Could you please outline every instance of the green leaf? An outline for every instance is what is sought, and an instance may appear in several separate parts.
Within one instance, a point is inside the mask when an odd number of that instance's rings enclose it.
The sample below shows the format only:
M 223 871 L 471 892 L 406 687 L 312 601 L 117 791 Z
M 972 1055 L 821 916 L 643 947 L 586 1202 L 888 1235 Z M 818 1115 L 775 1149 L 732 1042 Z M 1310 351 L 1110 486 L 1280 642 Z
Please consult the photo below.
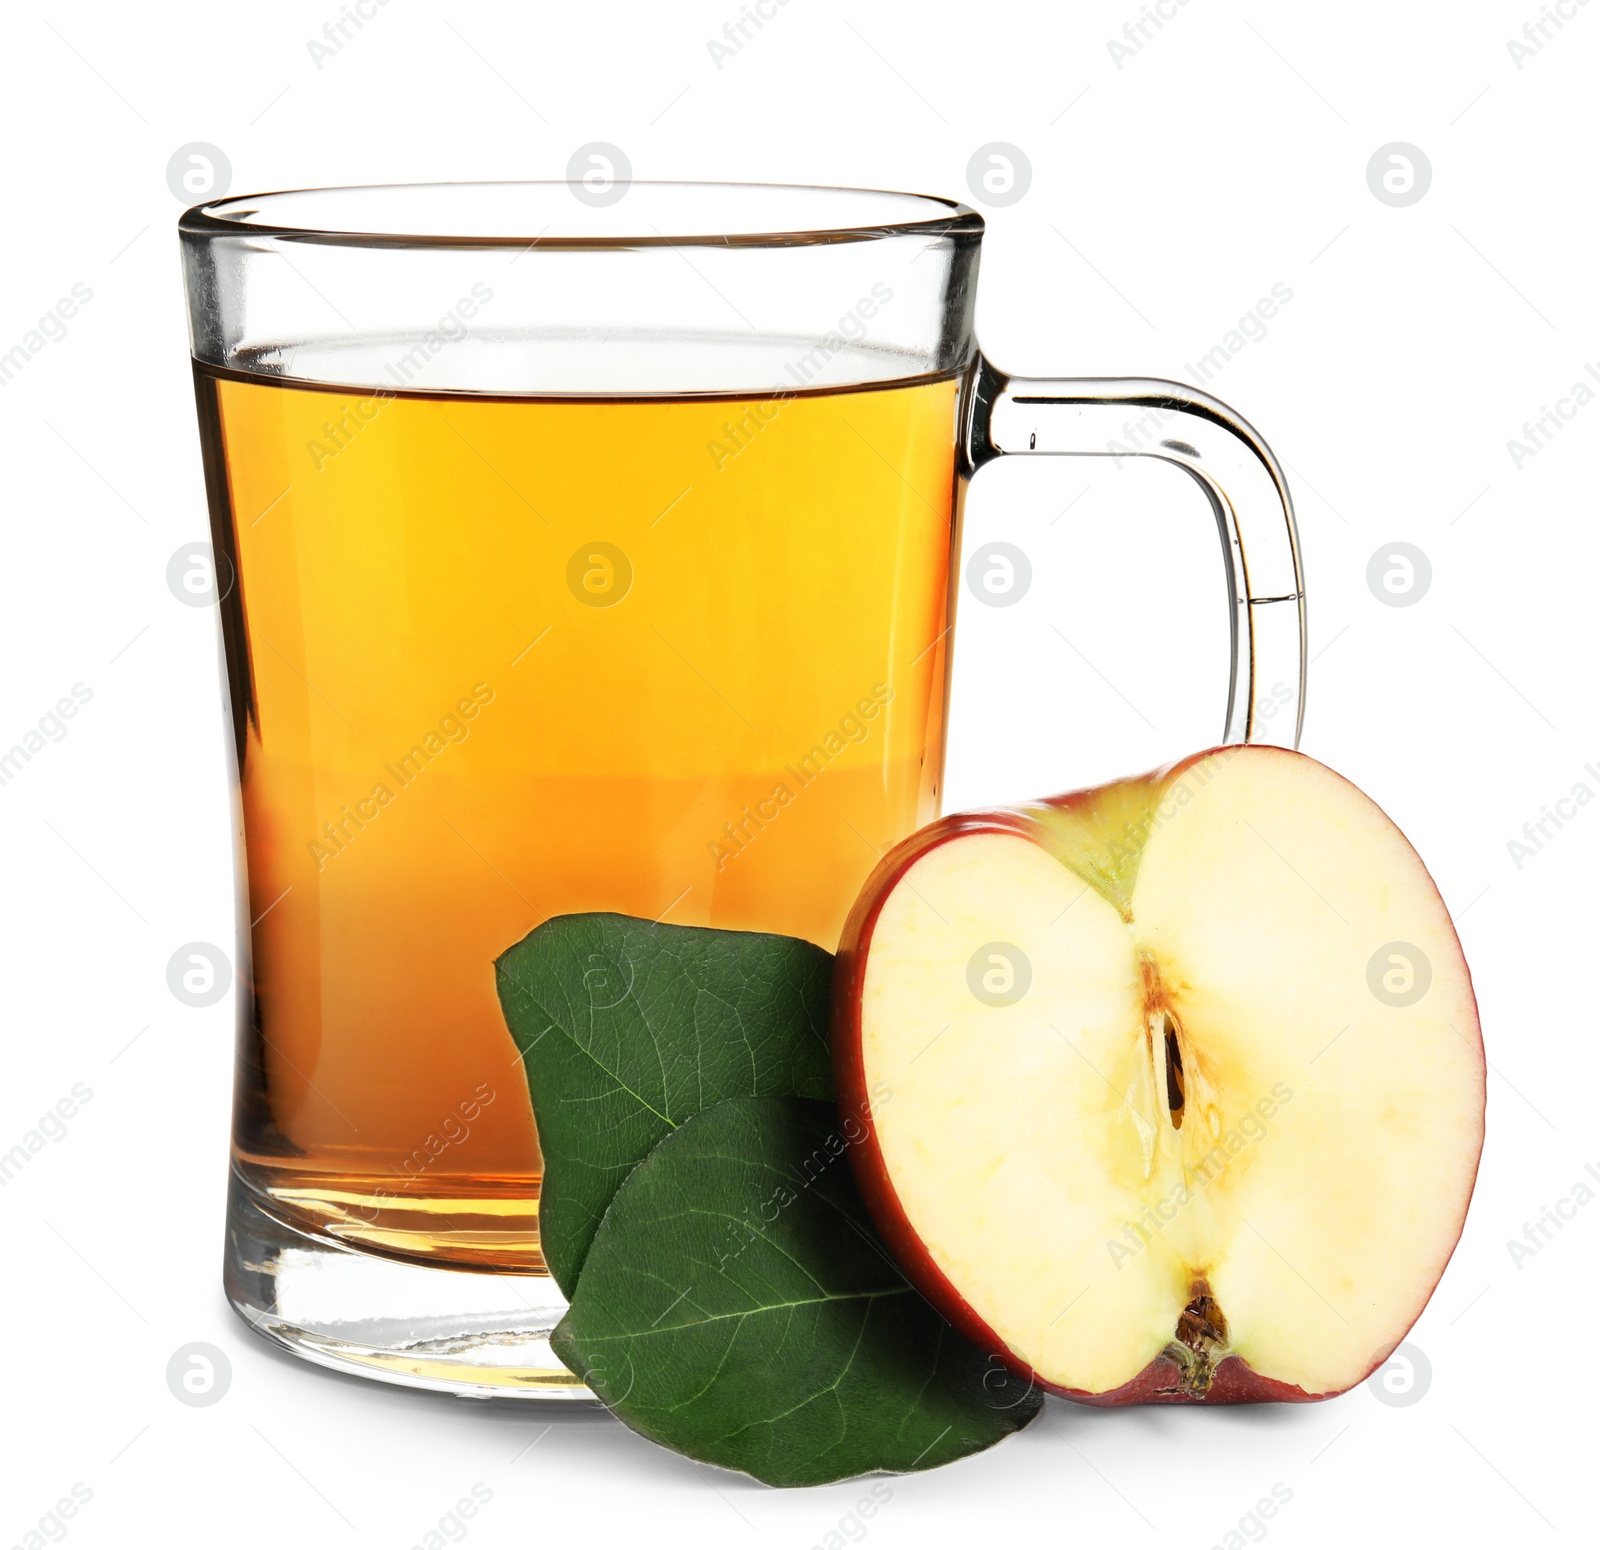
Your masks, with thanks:
M 545 1163 L 540 1205 L 541 1240 L 546 1261 L 561 1290 L 570 1296 L 596 1229 L 618 1187 L 649 1150 L 691 1116 L 728 1097 L 786 1095 L 825 1099 L 833 1096 L 828 1037 L 832 957 L 811 943 L 779 936 L 666 925 L 610 913 L 557 917 L 540 926 L 496 961 L 497 983 L 504 1016 L 523 1058 Z
M 786 1098 L 739 1098 L 718 1104 L 685 1123 L 649 1154 L 617 1192 L 590 1249 L 572 1305 L 551 1339 L 553 1349 L 627 1425 L 667 1447 L 775 1485 L 815 1485 L 868 1472 L 931 1468 L 990 1446 L 1027 1424 L 1041 1407 L 1038 1392 L 958 1335 L 910 1287 L 875 1235 L 851 1180 L 846 1146 L 831 1105 Z

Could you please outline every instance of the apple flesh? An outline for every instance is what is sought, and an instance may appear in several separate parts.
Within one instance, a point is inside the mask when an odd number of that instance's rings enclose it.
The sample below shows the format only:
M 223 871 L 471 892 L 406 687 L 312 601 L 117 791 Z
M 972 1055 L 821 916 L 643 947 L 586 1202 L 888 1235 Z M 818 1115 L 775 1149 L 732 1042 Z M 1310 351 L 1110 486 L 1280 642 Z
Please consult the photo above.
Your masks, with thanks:
M 899 1263 L 924 1296 L 972 1340 L 1051 1391 L 1096 1404 L 1310 1400 L 1347 1391 L 1384 1362 L 1420 1313 L 1459 1238 L 1484 1138 L 1485 1062 L 1470 975 L 1447 910 L 1422 861 L 1390 819 L 1353 785 L 1309 757 L 1276 748 L 1230 746 L 1139 778 L 1017 809 L 946 817 L 903 842 L 875 871 L 846 926 L 836 969 L 835 1059 L 841 1109 L 865 1130 L 850 1156 L 870 1211 Z

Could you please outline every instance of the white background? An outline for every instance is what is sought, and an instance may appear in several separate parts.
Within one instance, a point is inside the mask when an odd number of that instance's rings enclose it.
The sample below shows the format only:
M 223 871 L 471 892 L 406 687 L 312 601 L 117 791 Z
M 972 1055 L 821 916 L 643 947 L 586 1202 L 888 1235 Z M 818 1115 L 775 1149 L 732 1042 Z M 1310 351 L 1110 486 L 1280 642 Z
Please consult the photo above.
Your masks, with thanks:
M 1262 429 L 1291 470 L 1305 546 L 1314 657 L 1303 747 L 1362 784 L 1413 838 L 1456 914 L 1478 986 L 1490 1063 L 1489 1142 L 1464 1240 L 1412 1338 L 1431 1363 L 1431 1385 L 1411 1406 L 1385 1406 L 1365 1387 L 1322 1406 L 1104 1413 L 1055 1402 L 1027 1433 L 985 1456 L 893 1485 L 868 1537 L 886 1549 L 1037 1529 L 1046 1544 L 1218 1544 L 1278 1481 L 1294 1496 L 1266 1527 L 1274 1545 L 1581 1543 L 1593 1526 L 1590 1373 L 1600 1203 L 1517 1268 L 1506 1244 L 1600 1159 L 1595 1113 L 1594 878 L 1600 809 L 1591 805 L 1518 868 L 1506 844 L 1600 760 L 1595 684 L 1595 405 L 1518 470 L 1506 443 L 1600 360 L 1595 183 L 1600 4 L 1586 5 L 1519 71 L 1508 50 L 1536 1 L 1316 6 L 1193 0 L 1118 69 L 1106 45 L 1141 9 L 1135 0 L 977 7 L 792 0 L 719 71 L 706 48 L 737 2 L 569 7 L 392 0 L 319 71 L 307 50 L 336 0 L 253 6 L 50 4 L 7 11 L 0 116 L 8 210 L 0 352 L 79 281 L 94 300 L 0 392 L 5 550 L 0 745 L 16 741 L 79 682 L 93 700 L 0 794 L 6 1049 L 0 1151 L 80 1081 L 94 1097 L 3 1190 L 4 1545 L 22 1538 L 76 1481 L 94 1494 L 68 1527 L 74 1544 L 415 1545 L 476 1481 L 494 1493 L 469 1530 L 472 1543 L 820 1544 L 863 1492 L 859 1485 L 779 1494 L 663 1453 L 600 1414 L 489 1407 L 337 1378 L 276 1355 L 228 1312 L 219 1287 L 233 1011 L 178 1005 L 164 978 L 177 945 L 232 937 L 223 719 L 211 612 L 179 606 L 164 581 L 168 557 L 206 528 L 166 163 L 188 141 L 223 147 L 236 192 L 320 183 L 563 176 L 572 149 L 594 139 L 622 145 L 637 175 L 865 184 L 967 196 L 968 158 L 990 140 L 1021 146 L 1034 169 L 1027 197 L 990 215 L 978 323 L 987 352 L 1015 373 L 1181 375 L 1278 281 L 1294 299 L 1212 385 Z M 1021 460 L 979 478 L 966 543 L 1004 537 L 1030 553 L 1036 582 L 1015 609 L 963 609 L 950 785 L 951 805 L 1047 793 L 1183 754 L 1221 728 L 1224 623 L 1213 529 L 1200 495 L 1176 470 Z M 163 1376 L 172 1352 L 201 1339 L 231 1354 L 232 1388 L 209 1409 L 178 1405 Z M 1368 190 L 1368 158 L 1391 140 L 1422 147 L 1434 171 L 1426 197 L 1396 209 Z M 1398 540 L 1425 551 L 1433 585 L 1412 607 L 1387 607 L 1366 584 L 1371 555 Z

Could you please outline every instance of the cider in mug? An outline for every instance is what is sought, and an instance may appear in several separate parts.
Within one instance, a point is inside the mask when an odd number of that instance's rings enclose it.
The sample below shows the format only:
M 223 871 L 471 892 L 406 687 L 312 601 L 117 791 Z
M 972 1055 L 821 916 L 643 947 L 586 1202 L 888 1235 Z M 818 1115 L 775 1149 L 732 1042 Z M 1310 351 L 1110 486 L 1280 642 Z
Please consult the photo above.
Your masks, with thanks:
M 240 777 L 247 849 L 257 1045 L 241 1072 L 235 1166 L 305 1228 L 428 1263 L 523 1271 L 538 1269 L 538 1150 L 525 1080 L 496 998 L 492 960 L 546 918 L 589 909 L 804 937 L 832 951 L 848 908 L 883 849 L 935 815 L 940 762 L 957 391 L 954 379 L 766 398 L 532 399 L 343 393 L 200 369 L 202 419 L 227 482 L 215 526 L 237 582 L 223 606 L 236 643 Z

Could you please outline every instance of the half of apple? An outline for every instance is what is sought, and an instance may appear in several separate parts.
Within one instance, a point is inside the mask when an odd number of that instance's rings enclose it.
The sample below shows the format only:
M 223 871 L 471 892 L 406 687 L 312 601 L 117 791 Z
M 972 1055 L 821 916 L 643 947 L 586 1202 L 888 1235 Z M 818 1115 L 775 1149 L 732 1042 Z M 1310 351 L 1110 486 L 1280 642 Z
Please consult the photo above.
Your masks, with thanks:
M 1271 747 L 1216 749 L 1150 775 L 1020 809 L 943 818 L 895 849 L 875 872 L 846 927 L 838 961 L 835 1055 L 842 1114 L 860 1122 L 851 1156 L 870 1211 L 909 1278 L 966 1335 L 1051 1390 L 1089 1402 L 1307 1400 L 1349 1390 L 1385 1361 L 1422 1310 L 1461 1232 L 1483 1141 L 1486 1068 L 1470 975 L 1445 905 L 1421 860 L 1387 815 L 1350 783 L 1307 756 Z

